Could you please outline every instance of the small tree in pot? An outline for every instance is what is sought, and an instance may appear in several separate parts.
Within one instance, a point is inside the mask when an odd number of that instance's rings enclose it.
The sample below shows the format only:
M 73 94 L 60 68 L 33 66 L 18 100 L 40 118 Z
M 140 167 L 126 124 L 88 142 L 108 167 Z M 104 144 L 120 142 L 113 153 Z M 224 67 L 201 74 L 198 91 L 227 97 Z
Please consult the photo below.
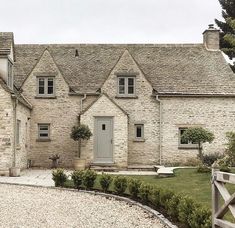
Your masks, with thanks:
M 88 126 L 83 124 L 81 124 L 81 125 L 73 127 L 70 135 L 71 137 L 74 141 L 78 141 L 78 153 L 75 159 L 75 169 L 84 169 L 85 167 L 85 160 L 82 160 L 81 157 L 81 141 L 84 140 L 89 140 L 92 135 L 92 134 Z

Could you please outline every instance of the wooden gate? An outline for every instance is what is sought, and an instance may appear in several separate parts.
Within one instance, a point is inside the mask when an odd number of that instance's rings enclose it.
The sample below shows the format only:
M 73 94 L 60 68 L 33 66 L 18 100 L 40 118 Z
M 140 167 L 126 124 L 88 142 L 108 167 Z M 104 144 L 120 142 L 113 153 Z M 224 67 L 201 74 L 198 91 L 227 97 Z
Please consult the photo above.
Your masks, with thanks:
M 224 219 L 224 215 L 229 211 L 230 211 L 233 217 L 234 219 L 235 217 L 235 192 L 231 195 L 227 189 L 225 185 L 227 184 L 225 183 L 235 184 L 235 174 L 232 174 L 224 172 L 220 172 L 216 167 L 216 165 L 213 165 L 212 168 L 212 228 L 219 228 L 217 227 L 226 228 L 235 228 L 235 223 L 229 222 Z M 220 196 L 222 197 L 223 203 L 221 203 Z

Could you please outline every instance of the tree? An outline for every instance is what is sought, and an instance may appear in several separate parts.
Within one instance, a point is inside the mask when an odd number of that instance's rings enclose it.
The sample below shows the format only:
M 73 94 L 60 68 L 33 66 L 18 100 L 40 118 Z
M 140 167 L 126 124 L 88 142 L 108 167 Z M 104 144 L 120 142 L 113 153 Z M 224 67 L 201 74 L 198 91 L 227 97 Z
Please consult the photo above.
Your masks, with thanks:
M 234 165 L 235 163 L 235 133 L 233 132 L 227 132 L 226 135 L 227 141 L 228 141 L 226 150 L 227 158 L 228 158 L 227 160 L 229 161 L 230 165 Z
M 201 161 L 203 160 L 203 156 L 202 152 L 203 148 L 202 149 L 202 144 L 207 142 L 211 143 L 214 139 L 214 134 L 209 131 L 201 127 L 192 127 L 190 128 L 189 128 L 184 132 L 182 136 L 182 140 L 193 142 L 198 144 L 198 150 L 199 154 L 198 155 Z
M 88 126 L 83 124 L 82 124 L 78 126 L 73 126 L 70 136 L 74 141 L 78 141 L 79 145 L 78 146 L 78 156 L 80 159 L 81 151 L 81 140 L 89 140 L 92 135 L 92 134 Z
M 225 21 L 220 21 L 216 19 L 215 20 L 216 23 L 221 30 L 220 37 L 220 45 L 221 49 L 224 53 L 228 55 L 228 57 L 232 60 L 235 56 L 235 0 L 219 0 L 219 2 L 222 8 L 222 15 Z M 235 73 L 235 65 L 230 65 L 233 70 Z

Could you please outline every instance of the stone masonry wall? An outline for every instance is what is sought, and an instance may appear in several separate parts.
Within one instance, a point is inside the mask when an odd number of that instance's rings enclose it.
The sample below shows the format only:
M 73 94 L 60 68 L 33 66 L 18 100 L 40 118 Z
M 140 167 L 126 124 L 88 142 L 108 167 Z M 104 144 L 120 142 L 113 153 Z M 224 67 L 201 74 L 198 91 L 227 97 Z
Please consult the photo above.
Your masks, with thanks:
M 159 161 L 159 105 L 155 98 L 156 97 L 152 97 L 152 88 L 150 84 L 146 79 L 143 74 L 134 61 L 132 57 L 128 51 L 125 51 L 121 58 L 117 64 L 112 71 L 109 77 L 102 87 L 102 91 L 106 93 L 120 106 L 129 114 L 128 145 L 128 165 L 148 165 L 157 164 Z M 117 85 L 118 85 L 116 73 L 122 73 L 122 71 L 124 76 L 126 72 L 136 74 L 136 99 L 128 98 L 117 98 Z M 135 141 L 135 133 L 134 124 L 143 122 L 144 126 L 144 135 L 145 141 L 141 142 Z
M 231 131 L 235 131 L 235 98 L 203 98 L 161 98 L 163 105 L 162 147 L 163 157 L 163 161 L 166 163 L 171 163 L 185 161 L 189 158 L 198 156 L 198 151 L 194 149 L 178 149 L 179 141 L 179 127 L 187 127 L 195 125 L 204 127 L 213 132 L 215 136 L 215 139 L 212 144 L 206 143 L 204 146 L 204 153 L 213 153 L 217 152 L 222 153 L 225 149 L 226 140 L 225 136 L 226 132 Z
M 8 93 L 0 86 L 0 162 L 0 172 L 8 172 L 8 169 L 12 166 L 13 150 L 13 142 L 14 138 L 13 131 L 13 107 L 11 97 L 12 96 Z
M 81 116 L 81 123 L 88 125 L 94 135 L 88 141 L 83 142 L 82 146 L 81 157 L 87 159 L 87 162 L 93 162 L 94 158 L 94 136 L 95 117 L 105 117 L 103 116 L 113 117 L 113 127 L 114 131 L 113 138 L 113 153 L 114 165 L 121 167 L 127 167 L 128 143 L 128 118 L 126 114 L 122 111 L 111 101 L 104 95 L 103 95 Z
M 28 153 L 30 141 L 30 110 L 26 107 L 24 106 L 20 103 L 18 103 L 17 108 L 16 119 L 19 120 L 20 120 L 20 128 L 19 141 L 19 145 L 16 145 L 16 166 L 20 167 L 21 168 L 26 168 L 27 166 Z
M 61 158 L 59 161 L 61 166 L 70 167 L 73 165 L 73 159 L 78 149 L 77 144 L 70 137 L 71 127 L 78 123 L 78 117 L 80 110 L 80 97 L 76 96 L 69 96 L 69 88 L 63 77 L 54 62 L 49 52 L 45 51 L 41 59 L 36 66 L 23 85 L 23 93 L 29 100 L 33 106 L 33 109 L 31 113 L 30 133 L 31 137 L 30 142 L 29 159 L 31 159 L 34 166 L 50 167 L 52 161 L 48 158 L 53 154 L 59 154 Z M 39 75 L 55 75 L 55 89 L 56 97 L 53 99 L 41 99 L 36 97 L 36 90 L 37 86 L 36 77 Z M 41 142 L 37 141 L 38 137 L 38 123 L 50 123 L 50 136 L 51 141 L 47 142 Z

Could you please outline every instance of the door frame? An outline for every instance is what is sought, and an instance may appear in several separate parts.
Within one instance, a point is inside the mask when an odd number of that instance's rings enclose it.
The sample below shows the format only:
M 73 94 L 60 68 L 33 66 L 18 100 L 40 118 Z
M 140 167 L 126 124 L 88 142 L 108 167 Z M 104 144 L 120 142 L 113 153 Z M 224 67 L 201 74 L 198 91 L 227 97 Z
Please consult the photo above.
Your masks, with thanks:
M 102 165 L 109 164 L 113 164 L 114 162 L 114 142 L 113 144 L 114 140 L 113 138 L 114 134 L 114 129 L 113 124 L 114 126 L 113 116 L 94 116 L 95 120 L 94 121 L 94 142 L 93 159 L 93 163 L 100 164 L 104 164 Z M 109 119 L 110 121 L 111 133 L 111 137 L 110 137 L 112 141 L 111 146 L 111 151 L 112 157 L 111 155 L 110 161 L 99 161 L 97 158 L 98 151 L 97 146 L 98 140 L 97 136 L 98 132 L 97 123 L 99 119 Z

